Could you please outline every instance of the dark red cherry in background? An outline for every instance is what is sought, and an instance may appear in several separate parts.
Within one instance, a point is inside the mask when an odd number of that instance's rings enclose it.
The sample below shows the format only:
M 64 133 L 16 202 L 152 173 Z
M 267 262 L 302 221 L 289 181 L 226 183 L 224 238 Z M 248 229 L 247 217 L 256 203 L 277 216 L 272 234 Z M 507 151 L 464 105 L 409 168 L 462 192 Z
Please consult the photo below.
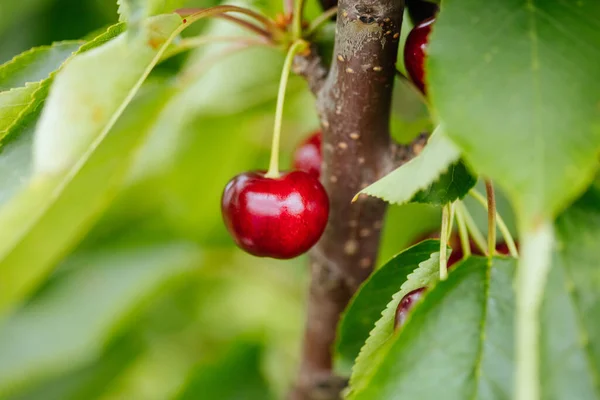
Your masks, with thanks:
M 293 168 L 299 170 L 307 172 L 319 179 L 320 175 L 322 158 L 321 147 L 321 131 L 316 131 L 299 145 L 296 149 L 293 155 Z
M 431 1 L 423 0 L 405 0 L 405 6 L 408 10 L 409 15 L 411 20 L 415 25 L 427 19 L 435 16 L 439 10 L 439 6 Z
M 283 172 L 278 178 L 266 178 L 264 172 L 256 171 L 239 174 L 233 178 L 224 189 L 221 203 L 223 219 L 228 230 L 238 246 L 253 255 L 281 259 L 290 259 L 307 251 L 318 241 L 324 230 L 328 219 L 329 205 L 328 197 L 322 185 L 314 176 L 302 171 Z
M 429 18 L 415 26 L 411 31 L 407 37 L 404 49 L 404 57 L 405 67 L 411 79 L 418 88 L 426 95 L 426 90 L 424 78 L 425 74 L 424 70 L 425 60 L 427 53 L 428 39 L 432 26 L 435 22 L 435 18 Z
M 427 289 L 423 287 L 414 290 L 405 295 L 401 300 L 398 305 L 396 311 L 394 323 L 394 329 L 396 330 L 403 326 L 406 320 L 409 313 L 416 302 L 422 297 L 426 290 Z

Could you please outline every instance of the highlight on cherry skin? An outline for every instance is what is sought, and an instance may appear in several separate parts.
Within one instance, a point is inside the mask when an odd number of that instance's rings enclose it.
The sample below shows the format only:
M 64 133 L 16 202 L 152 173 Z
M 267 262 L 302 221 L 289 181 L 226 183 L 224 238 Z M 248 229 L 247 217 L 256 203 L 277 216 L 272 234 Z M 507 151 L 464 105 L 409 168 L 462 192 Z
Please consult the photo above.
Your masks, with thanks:
M 413 28 L 407 37 L 404 49 L 404 61 L 406 70 L 413 83 L 420 89 L 423 94 L 426 94 L 425 75 L 424 67 L 427 54 L 428 38 L 436 18 L 432 17 L 420 23 Z
M 318 241 L 326 227 L 329 211 L 329 200 L 325 190 L 317 178 L 307 172 L 301 171 L 282 172 L 277 178 L 266 177 L 264 171 L 252 171 L 237 175 L 227 184 L 222 195 L 221 208 L 224 221 L 229 232 L 238 246 L 252 255 L 280 259 L 290 259 L 305 253 Z
M 316 131 L 298 145 L 293 155 L 293 168 L 299 170 L 307 172 L 319 179 L 320 177 L 322 157 L 321 148 L 322 144 L 321 131 Z

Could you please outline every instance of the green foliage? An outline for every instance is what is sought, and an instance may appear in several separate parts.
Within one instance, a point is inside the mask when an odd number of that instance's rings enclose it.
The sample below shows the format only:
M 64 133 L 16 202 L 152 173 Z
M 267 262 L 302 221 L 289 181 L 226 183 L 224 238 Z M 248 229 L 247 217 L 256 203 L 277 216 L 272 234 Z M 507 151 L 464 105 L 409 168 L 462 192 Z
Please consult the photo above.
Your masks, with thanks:
M 476 179 L 460 159 L 460 152 L 452 142 L 445 137 L 442 129 L 438 128 L 432 135 L 425 148 L 419 155 L 386 176 L 359 192 L 374 196 L 393 204 L 404 204 L 408 202 L 418 202 L 436 205 L 443 205 L 464 197 L 469 190 L 475 185 Z
M 520 216 L 530 225 L 534 219 L 550 218 L 563 209 L 590 184 L 598 165 L 597 156 L 600 149 L 600 114 L 598 110 L 600 83 L 594 79 L 600 59 L 600 26 L 596 16 L 600 14 L 600 3 L 593 0 L 583 0 L 575 4 L 568 2 L 526 2 L 519 0 L 484 2 L 469 0 L 465 2 L 449 2 L 445 4 L 432 32 L 427 69 L 432 104 L 448 136 L 459 145 L 466 159 L 478 172 L 495 180 L 506 190 Z
M 152 120 L 148 115 L 156 115 L 168 97 L 168 92 L 163 89 L 159 89 L 139 101 L 119 123 L 84 159 L 66 172 L 54 175 L 34 176 L 29 184 L 17 193 L 0 211 L 0 220 L 7 229 L 1 232 L 4 236 L 0 248 L 0 272 L 6 279 L 1 281 L 0 310 L 4 311 L 13 306 L 38 285 L 41 279 L 47 274 L 63 252 L 73 246 L 98 215 L 108 204 L 125 173 L 133 151 L 147 133 Z M 61 227 L 61 235 L 52 235 L 58 222 Z M 30 248 L 37 248 L 33 255 Z
M 284 399 L 296 370 L 306 285 L 305 258 L 285 263 L 248 257 L 236 250 L 224 230 L 218 210 L 222 187 L 235 173 L 266 167 L 277 87 L 283 57 L 279 48 L 241 48 L 237 43 L 213 43 L 160 64 L 166 48 L 177 44 L 182 27 L 180 16 L 168 13 L 179 7 L 209 7 L 217 1 L 119 0 L 120 23 L 97 30 L 117 18 L 115 1 L 23 0 L 0 5 L 0 58 L 9 60 L 0 70 L 0 397 L 20 400 L 217 398 Z M 335 357 L 347 364 L 353 363 L 350 399 L 505 399 L 536 400 L 538 385 L 543 399 L 598 399 L 600 288 L 597 248 L 600 221 L 598 180 L 589 188 L 596 169 L 600 138 L 596 70 L 600 60 L 599 6 L 591 0 L 569 3 L 506 1 L 446 1 L 432 35 L 428 73 L 431 113 L 439 128 L 418 157 L 362 191 L 394 204 L 387 216 L 380 259 L 397 253 L 368 279 L 350 303 L 339 326 Z M 439 206 L 463 198 L 480 174 L 500 184 L 516 209 L 522 255 L 514 289 L 515 260 L 470 258 L 450 273 L 448 280 L 439 283 L 439 241 L 426 241 L 397 254 L 416 238 L 439 228 Z M 301 79 L 292 77 L 287 93 L 282 142 L 282 162 L 286 165 L 296 143 L 319 125 L 312 96 Z M 394 137 L 404 143 L 433 125 L 425 105 L 408 84 L 396 84 L 391 120 Z M 431 287 L 399 333 L 392 330 L 397 304 L 407 292 L 422 286 Z M 196 25 L 185 33 L 225 37 L 250 35 L 222 19 Z M 331 22 L 315 36 L 320 54 L 331 59 L 336 27 Z M 269 16 L 281 11 L 281 1 L 263 0 L 251 5 Z M 309 1 L 306 14 L 310 20 L 320 11 L 317 1 Z M 483 210 L 478 210 L 483 232 L 488 218 Z M 569 203 L 587 189 L 587 193 L 570 208 Z M 37 46 L 11 59 L 13 52 Z M 400 38 L 405 38 L 409 27 L 405 23 Z M 498 207 L 505 218 L 507 203 Z M 98 15 L 77 15 L 83 9 Z
M 255 344 L 240 343 L 230 350 L 217 363 L 199 366 L 193 373 L 191 380 L 187 385 L 185 392 L 178 396 L 178 400 L 192 400 L 203 398 L 230 400 L 244 399 L 251 400 L 267 400 L 272 398 L 268 386 L 260 372 L 260 364 L 261 348 Z
M 408 277 L 418 266 L 422 262 L 430 258 L 431 254 L 439 252 L 439 240 L 426 240 L 398 254 L 388 261 L 369 278 L 358 291 L 348 306 L 339 326 L 336 350 L 339 355 L 349 360 L 354 360 L 358 355 L 363 344 L 369 336 L 369 333 L 392 297 L 401 287 Z
M 350 393 L 349 398 L 353 399 L 355 395 L 365 389 L 369 384 L 374 373 L 376 373 L 380 362 L 385 356 L 389 348 L 390 340 L 394 333 L 393 329 L 396 309 L 401 299 L 410 292 L 419 288 L 428 286 L 435 282 L 439 279 L 439 252 L 435 252 L 428 256 L 422 255 L 421 261 L 416 265 L 410 265 L 414 270 L 406 279 L 399 289 L 392 297 L 378 319 L 361 349 L 359 354 L 352 369 L 352 374 L 350 380 Z
M 79 254 L 63 267 L 76 270 L 68 279 L 61 277 L 39 296 L 15 313 L 0 326 L 0 352 L 4 355 L 0 361 L 0 395 L 5 395 L 17 388 L 31 384 L 40 379 L 72 370 L 98 356 L 104 343 L 125 323 L 133 322 L 136 309 L 143 300 L 147 298 L 166 282 L 187 272 L 199 262 L 198 250 L 188 243 L 175 243 L 160 245 L 150 243 L 125 249 L 115 248 L 108 255 L 105 248 Z M 71 308 L 75 302 L 78 308 Z M 40 323 L 44 328 L 38 330 Z
M 50 74 L 59 69 L 68 58 L 81 47 L 84 41 L 66 41 L 55 43 L 49 46 L 42 46 L 31 49 L 15 57 L 10 61 L 0 66 L 0 90 L 4 91 L 13 88 L 24 86 L 28 83 L 40 81 L 48 77 Z
M 516 263 L 513 259 L 495 258 L 491 263 L 487 259 L 475 257 L 467 260 L 454 269 L 447 280 L 436 285 L 415 308 L 406 324 L 390 341 L 387 351 L 377 371 L 370 379 L 369 385 L 354 395 L 351 399 L 396 399 L 400 398 L 437 399 L 511 399 L 513 371 L 513 330 L 514 296 L 512 284 Z
M 557 249 L 555 253 L 545 292 L 541 313 L 540 362 L 540 378 L 543 398 L 570 399 L 596 399 L 600 394 L 598 386 L 598 372 L 600 368 L 600 327 L 598 323 L 600 316 L 600 275 L 598 249 L 598 239 L 600 235 L 600 187 L 594 186 L 579 200 L 559 217 L 556 223 Z

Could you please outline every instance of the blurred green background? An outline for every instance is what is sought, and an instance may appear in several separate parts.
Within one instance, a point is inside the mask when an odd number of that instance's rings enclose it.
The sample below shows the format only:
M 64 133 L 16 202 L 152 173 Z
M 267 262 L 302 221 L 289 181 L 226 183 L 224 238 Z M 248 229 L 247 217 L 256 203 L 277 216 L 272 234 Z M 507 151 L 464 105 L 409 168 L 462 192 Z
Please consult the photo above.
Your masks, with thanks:
M 185 54 L 160 65 L 143 88 L 142 93 L 167 84 L 174 76 L 192 72 L 185 88 L 179 88 L 150 126 L 150 132 L 113 203 L 70 254 L 66 255 L 42 288 L 0 325 L 0 392 L 10 399 L 282 399 L 294 376 L 300 350 L 307 283 L 306 256 L 286 262 L 251 257 L 235 248 L 222 225 L 219 205 L 222 188 L 233 175 L 249 169 L 267 167 L 277 85 L 284 56 L 274 49 L 255 48 L 228 54 L 224 45 L 214 45 Z M 33 46 L 82 37 L 117 21 L 115 0 L 3 0 L 0 4 L 0 63 Z M 386 222 L 379 263 L 438 226 L 439 211 L 424 205 L 392 206 Z M 289 156 L 298 142 L 318 126 L 312 98 L 303 79 L 293 77 L 287 90 L 281 164 L 289 165 Z M 396 89 L 392 124 L 395 138 L 405 142 L 431 126 L 425 108 L 411 89 L 399 82 Z M 1 177 L 0 203 L 4 203 L 28 175 L 31 158 L 30 139 L 9 143 L 0 150 L 16 176 Z M 242 33 L 224 21 L 211 21 L 187 34 L 229 35 Z M 248 4 L 272 16 L 282 8 L 279 1 L 263 0 Z M 309 2 L 307 16 L 312 18 L 320 12 L 317 2 Z M 325 47 L 331 44 L 333 29 L 325 29 L 321 37 Z M 202 7 L 213 5 L 215 1 L 197 0 L 188 2 L 187 6 Z M 31 138 L 36 119 L 34 115 L 22 136 Z

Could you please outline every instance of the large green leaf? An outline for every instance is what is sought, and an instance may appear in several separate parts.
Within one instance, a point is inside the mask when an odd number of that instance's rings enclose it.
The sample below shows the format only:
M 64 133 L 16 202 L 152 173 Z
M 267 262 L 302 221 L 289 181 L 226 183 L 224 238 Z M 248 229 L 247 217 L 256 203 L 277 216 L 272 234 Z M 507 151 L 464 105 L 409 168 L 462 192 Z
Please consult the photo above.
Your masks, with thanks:
M 64 253 L 79 240 L 109 202 L 122 179 L 136 149 L 148 131 L 156 115 L 168 99 L 169 91 L 162 89 L 157 89 L 140 98 L 101 142 L 74 167 L 64 174 L 35 177 L 0 210 L 0 223 L 4 228 L 0 234 L 0 310 L 4 312 L 18 302 L 40 282 Z M 56 234 L 56 228 L 60 226 L 60 235 Z
M 183 21 L 177 14 L 171 14 L 151 18 L 145 21 L 146 28 L 145 32 L 128 41 L 123 34 L 93 51 L 78 55 L 57 75 L 38 125 L 34 145 L 34 171 L 39 174 L 52 175 L 63 173 L 85 159 L 86 153 L 96 146 L 96 141 L 101 141 L 121 115 L 164 51 L 179 31 Z
M 415 202 L 428 203 L 436 205 L 443 205 L 454 201 L 465 196 L 468 191 L 475 185 L 476 179 L 460 159 L 460 151 L 444 134 L 439 127 L 432 135 L 425 148 L 419 155 L 386 176 L 359 192 L 380 198 L 392 204 L 403 204 L 409 202 Z
M 199 249 L 188 243 L 174 242 L 165 244 L 155 243 L 130 247 L 108 247 L 77 254 L 70 259 L 66 267 L 71 273 L 65 274 L 53 285 L 7 319 L 0 326 L 0 393 L 5 394 L 41 378 L 73 370 L 98 356 L 106 342 L 124 322 L 131 322 L 134 313 L 145 299 L 167 281 L 191 270 L 199 261 Z
M 512 399 L 513 375 L 513 332 L 514 296 L 512 284 L 516 261 L 506 258 L 496 258 L 491 262 L 485 258 L 475 257 L 467 260 L 454 269 L 447 280 L 441 282 L 425 296 L 423 301 L 415 307 L 404 327 L 389 343 L 384 357 L 364 390 L 355 393 L 351 398 L 360 400 L 415 399 L 425 400 Z
M 598 246 L 600 239 L 600 188 L 592 187 L 582 198 L 559 217 L 556 223 L 557 249 L 555 253 L 541 309 L 540 346 L 540 378 L 541 394 L 543 399 L 600 399 L 600 252 Z
M 528 220 L 523 222 L 528 225 L 542 219 L 551 218 L 579 195 L 591 181 L 597 168 L 600 145 L 600 81 L 595 79 L 600 61 L 600 4 L 597 0 L 566 1 L 488 0 L 446 1 L 432 32 L 427 66 L 429 94 L 436 113 L 447 134 L 462 150 L 466 159 L 480 173 L 499 183 L 509 194 L 518 213 Z
M 419 263 L 417 268 L 410 274 L 397 292 L 393 294 L 391 299 L 381 313 L 381 317 L 376 322 L 361 350 L 352 369 L 352 374 L 350 380 L 350 398 L 357 393 L 361 391 L 369 385 L 373 374 L 377 371 L 377 365 L 384 356 L 389 345 L 389 340 L 393 337 L 394 331 L 394 322 L 397 306 L 403 297 L 410 292 L 419 288 L 429 286 L 434 283 L 439 279 L 439 251 L 434 253 Z
M 386 307 L 392 297 L 401 287 L 411 273 L 424 261 L 429 259 L 433 253 L 439 251 L 439 240 L 426 240 L 396 255 L 369 277 L 352 299 L 343 316 L 338 329 L 336 348 L 338 354 L 348 360 L 354 360 L 358 355 L 376 321 L 381 317 L 381 313 Z

